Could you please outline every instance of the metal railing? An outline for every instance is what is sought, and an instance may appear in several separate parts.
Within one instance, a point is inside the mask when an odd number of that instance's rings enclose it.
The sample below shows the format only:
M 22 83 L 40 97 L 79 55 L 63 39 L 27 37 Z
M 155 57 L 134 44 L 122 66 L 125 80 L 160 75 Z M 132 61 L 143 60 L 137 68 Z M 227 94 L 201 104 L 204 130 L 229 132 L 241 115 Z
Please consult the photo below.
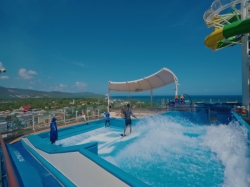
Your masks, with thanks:
M 49 117 L 46 123 L 45 121 L 42 123 L 38 123 L 38 120 L 39 116 L 32 116 L 32 120 L 29 124 L 24 127 L 15 127 L 14 125 L 14 128 L 1 132 L 2 136 L 3 136 L 4 140 L 13 139 L 17 138 L 21 136 L 33 133 L 40 131 L 47 130 L 50 128 L 50 124 L 52 117 Z M 76 124 L 82 123 L 87 123 L 87 122 L 103 118 L 99 114 L 93 115 L 86 114 L 86 122 L 84 120 L 81 116 L 76 116 L 72 118 L 60 117 L 62 118 L 57 118 L 57 126 L 60 127 Z
M 208 113 L 209 117 L 209 119 L 216 119 L 216 113 L 208 107 L 207 107 L 196 105 L 170 106 L 168 105 L 164 107 L 146 108 L 148 109 L 142 108 L 132 108 L 133 113 L 137 117 L 142 117 L 154 115 L 163 113 L 169 111 L 195 112 L 204 112 Z M 28 134 L 49 129 L 52 116 L 48 117 L 47 121 L 42 122 L 44 123 L 39 122 L 39 116 L 32 116 L 32 121 L 27 126 L 18 128 L 18 127 L 12 129 L 7 131 L 1 132 L 1 135 L 2 133 L 4 139 L 11 139 Z M 61 117 L 57 117 L 57 123 L 58 127 L 62 127 L 64 126 L 83 123 L 85 122 L 81 116 L 77 115 L 73 117 L 69 118 L 67 118 L 67 114 L 66 113 L 62 113 Z M 87 122 L 99 119 L 104 119 L 104 118 L 101 113 L 97 112 L 94 114 L 90 115 L 90 113 L 86 113 L 86 118 Z M 120 108 L 118 109 L 111 109 L 111 117 L 119 118 L 123 118 L 123 113 L 122 115 L 121 110 Z M 248 110 L 246 110 L 244 114 L 235 109 L 236 107 L 232 109 L 237 112 L 240 116 L 248 117 Z

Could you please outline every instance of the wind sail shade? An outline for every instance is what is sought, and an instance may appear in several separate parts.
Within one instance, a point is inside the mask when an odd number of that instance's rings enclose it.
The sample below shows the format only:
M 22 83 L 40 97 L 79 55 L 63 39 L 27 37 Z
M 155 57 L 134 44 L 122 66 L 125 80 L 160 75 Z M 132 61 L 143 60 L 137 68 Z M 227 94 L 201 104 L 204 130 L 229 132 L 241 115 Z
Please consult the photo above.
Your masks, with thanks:
M 109 81 L 109 83 L 108 87 L 109 91 L 124 92 L 139 92 L 146 91 L 150 90 L 151 91 L 158 88 L 169 85 L 170 84 L 175 83 L 177 89 L 178 84 L 178 80 L 174 73 L 170 70 L 166 68 L 162 68 L 161 70 L 147 77 L 144 77 L 144 78 L 132 81 L 122 82 L 115 82 Z

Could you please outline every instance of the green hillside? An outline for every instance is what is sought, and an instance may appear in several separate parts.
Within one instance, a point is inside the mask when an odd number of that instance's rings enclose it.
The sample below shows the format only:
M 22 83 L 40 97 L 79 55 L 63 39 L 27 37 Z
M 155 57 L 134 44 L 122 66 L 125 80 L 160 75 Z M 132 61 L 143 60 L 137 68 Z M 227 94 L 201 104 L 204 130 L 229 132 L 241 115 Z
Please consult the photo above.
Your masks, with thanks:
M 51 92 L 39 91 L 27 89 L 10 88 L 2 87 L 0 85 L 0 99 L 21 98 L 72 98 L 91 97 L 104 97 L 104 95 L 92 93 L 90 92 L 73 93 L 65 92 L 53 91 Z

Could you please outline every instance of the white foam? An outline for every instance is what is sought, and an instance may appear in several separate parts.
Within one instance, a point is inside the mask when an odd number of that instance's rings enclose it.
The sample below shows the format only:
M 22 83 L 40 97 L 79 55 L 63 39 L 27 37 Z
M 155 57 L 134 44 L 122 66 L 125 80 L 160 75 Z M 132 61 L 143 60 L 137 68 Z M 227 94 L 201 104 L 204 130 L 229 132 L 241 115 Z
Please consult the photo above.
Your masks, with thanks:
M 127 134 L 129 135 L 125 137 L 121 137 L 121 133 L 123 133 L 123 129 L 119 128 L 111 128 L 113 127 L 105 128 L 104 127 L 98 129 L 81 134 L 60 140 L 56 142 L 56 145 L 66 146 L 79 145 L 92 142 L 98 142 L 98 153 L 101 154 L 105 154 L 110 153 L 115 149 L 114 144 L 116 144 L 119 142 L 125 142 L 130 140 L 140 135 L 137 133 Z
M 225 167 L 224 176 L 224 186 L 236 186 L 234 187 L 242 186 L 240 187 L 246 186 L 250 186 L 250 165 L 249 150 L 247 136 L 247 130 L 244 126 L 240 126 L 237 122 L 233 121 L 228 125 L 210 126 L 206 128 L 206 134 L 203 138 L 203 145 L 210 147 L 211 151 L 215 152 L 218 159 L 220 159 Z
M 179 187 L 187 184 L 191 186 L 195 184 L 199 186 L 199 182 L 211 175 L 209 179 L 217 184 L 227 187 L 242 187 L 249 186 L 250 180 L 250 156 L 247 138 L 247 129 L 241 126 L 236 122 L 232 122 L 228 125 L 197 126 L 189 121 L 179 117 L 163 116 L 155 116 L 145 118 L 139 121 L 133 129 L 133 133 L 126 137 L 120 137 L 123 129 L 107 128 L 101 128 L 56 142 L 65 146 L 87 143 L 95 141 L 99 142 L 98 145 L 98 151 L 100 156 L 115 165 L 134 175 L 148 184 L 158 186 L 165 186 L 157 182 L 164 180 L 170 187 L 172 183 L 171 178 L 178 177 Z M 152 177 L 153 168 L 162 167 L 161 173 L 155 173 L 156 180 L 152 181 L 149 179 L 148 172 Z M 143 178 L 136 170 L 145 171 Z M 199 134 L 199 137 L 188 136 L 188 134 Z
M 114 163 L 128 171 L 133 168 L 144 167 L 145 170 L 150 168 L 153 164 L 168 163 L 167 167 L 171 167 L 172 172 L 182 173 L 183 167 L 190 173 L 190 177 L 186 179 L 188 185 L 188 181 L 195 173 L 201 175 L 203 171 L 206 178 L 206 170 L 214 170 L 215 176 L 219 176 L 222 171 L 224 176 L 222 185 L 227 187 L 250 186 L 250 171 L 249 148 L 247 145 L 247 129 L 232 121 L 229 125 L 209 126 L 197 126 L 186 120 L 159 116 L 157 117 L 151 117 L 140 121 L 134 129 L 134 132 L 140 133 L 140 138 L 136 141 L 130 144 L 114 156 Z M 197 138 L 183 135 L 186 133 L 201 134 L 201 136 Z M 183 159 L 183 158 L 194 163 L 194 164 L 185 163 L 178 159 Z M 224 166 L 224 170 L 218 166 L 215 162 L 221 162 Z M 210 169 L 199 166 L 199 162 L 204 165 L 209 164 Z M 214 152 L 216 154 L 204 155 L 206 150 Z M 172 158 L 173 166 L 169 162 Z M 215 180 L 220 181 L 219 177 Z M 182 125 L 186 123 L 186 127 Z M 184 176 L 181 180 L 185 180 Z M 173 159 L 174 156 L 176 160 Z

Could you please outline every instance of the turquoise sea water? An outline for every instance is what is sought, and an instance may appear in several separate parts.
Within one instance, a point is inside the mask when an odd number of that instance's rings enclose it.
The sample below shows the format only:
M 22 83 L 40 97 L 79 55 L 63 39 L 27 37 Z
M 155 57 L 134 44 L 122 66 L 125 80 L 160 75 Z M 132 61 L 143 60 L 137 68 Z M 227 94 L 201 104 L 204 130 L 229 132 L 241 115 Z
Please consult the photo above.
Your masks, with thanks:
M 185 100 L 189 100 L 189 97 L 190 97 L 193 102 L 211 102 L 215 103 L 220 102 L 236 102 L 240 103 L 242 99 L 242 96 L 240 95 L 191 95 L 187 96 L 183 95 L 185 96 Z M 150 102 L 150 95 L 146 96 L 128 96 L 130 95 L 124 96 L 112 96 L 112 93 L 111 95 L 111 99 L 115 99 L 130 100 L 137 100 L 145 102 Z M 174 100 L 174 95 L 168 96 L 162 96 L 158 95 L 153 97 L 153 103 L 157 103 L 161 101 L 163 99 L 165 99 L 165 101 L 170 100 Z

